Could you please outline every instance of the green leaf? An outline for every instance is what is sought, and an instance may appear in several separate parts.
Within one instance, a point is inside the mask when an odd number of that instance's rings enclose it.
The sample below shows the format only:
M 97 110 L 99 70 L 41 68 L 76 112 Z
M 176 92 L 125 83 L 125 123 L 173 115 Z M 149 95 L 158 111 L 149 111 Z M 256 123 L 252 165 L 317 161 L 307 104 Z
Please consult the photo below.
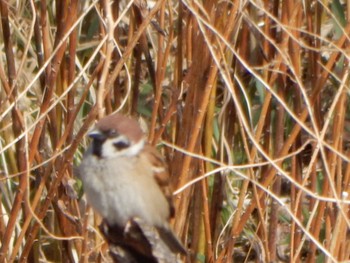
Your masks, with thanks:
M 346 19 L 344 9 L 339 0 L 333 0 L 331 4 L 331 10 L 333 14 L 334 18 L 333 20 L 333 24 L 335 31 L 335 36 L 337 40 L 342 34 L 343 36 L 343 28 L 346 24 Z

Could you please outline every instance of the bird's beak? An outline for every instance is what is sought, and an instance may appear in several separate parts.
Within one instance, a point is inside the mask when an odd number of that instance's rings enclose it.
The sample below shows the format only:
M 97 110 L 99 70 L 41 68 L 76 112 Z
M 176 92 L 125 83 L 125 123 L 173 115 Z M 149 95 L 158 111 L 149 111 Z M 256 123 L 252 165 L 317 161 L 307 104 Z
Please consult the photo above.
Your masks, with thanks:
M 97 130 L 92 130 L 89 134 L 88 132 L 88 136 L 93 139 L 99 141 L 105 141 L 107 139 L 105 134 Z

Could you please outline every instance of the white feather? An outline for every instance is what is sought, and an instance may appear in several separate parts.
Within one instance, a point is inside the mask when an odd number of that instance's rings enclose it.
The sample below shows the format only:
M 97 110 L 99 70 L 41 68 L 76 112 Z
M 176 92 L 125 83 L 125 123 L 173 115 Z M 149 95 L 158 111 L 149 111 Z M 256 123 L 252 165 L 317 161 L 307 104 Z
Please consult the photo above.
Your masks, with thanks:
M 102 157 L 105 158 L 112 158 L 126 156 L 124 157 L 129 157 L 137 155 L 143 149 L 145 142 L 142 138 L 139 142 L 138 142 L 134 144 L 131 143 L 131 145 L 125 149 L 119 150 L 114 146 L 115 143 L 129 140 L 124 136 L 119 136 L 119 137 L 108 139 L 103 143 L 102 150 Z

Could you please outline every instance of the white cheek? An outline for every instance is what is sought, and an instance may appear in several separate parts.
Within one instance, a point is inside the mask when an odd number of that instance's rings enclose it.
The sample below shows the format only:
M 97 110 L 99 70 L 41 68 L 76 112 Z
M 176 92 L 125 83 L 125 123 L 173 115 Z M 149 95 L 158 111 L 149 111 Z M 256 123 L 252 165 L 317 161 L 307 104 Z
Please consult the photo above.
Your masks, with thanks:
M 130 156 L 136 155 L 137 154 L 143 149 L 145 142 L 144 140 L 140 140 L 139 142 L 131 146 L 123 151 L 125 155 Z
M 115 157 L 121 155 L 121 153 L 119 150 L 118 152 L 116 148 L 113 144 L 113 141 L 111 140 L 107 140 L 103 143 L 102 148 L 102 157 L 104 158 L 108 158 Z
M 103 143 L 102 150 L 102 157 L 104 158 L 108 158 L 123 157 L 127 156 L 127 157 L 136 155 L 140 152 L 144 145 L 144 140 L 140 140 L 138 143 L 134 144 L 129 147 L 122 150 L 119 150 L 112 144 L 116 141 L 112 140 L 107 140 Z

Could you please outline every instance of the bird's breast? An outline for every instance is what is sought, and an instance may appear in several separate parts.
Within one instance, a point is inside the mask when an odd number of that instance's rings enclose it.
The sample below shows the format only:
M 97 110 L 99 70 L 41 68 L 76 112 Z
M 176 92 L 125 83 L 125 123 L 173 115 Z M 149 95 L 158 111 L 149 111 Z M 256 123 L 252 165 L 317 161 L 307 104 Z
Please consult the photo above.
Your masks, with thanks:
M 101 216 L 107 220 L 109 224 L 115 224 L 123 226 L 133 217 L 138 217 L 144 220 L 151 225 L 161 226 L 168 220 L 169 214 L 169 205 L 164 195 L 157 184 L 153 176 L 151 168 L 141 164 L 138 159 L 130 158 L 100 159 L 92 156 L 89 158 L 85 158 L 80 168 L 83 182 L 88 201 L 101 215 Z

